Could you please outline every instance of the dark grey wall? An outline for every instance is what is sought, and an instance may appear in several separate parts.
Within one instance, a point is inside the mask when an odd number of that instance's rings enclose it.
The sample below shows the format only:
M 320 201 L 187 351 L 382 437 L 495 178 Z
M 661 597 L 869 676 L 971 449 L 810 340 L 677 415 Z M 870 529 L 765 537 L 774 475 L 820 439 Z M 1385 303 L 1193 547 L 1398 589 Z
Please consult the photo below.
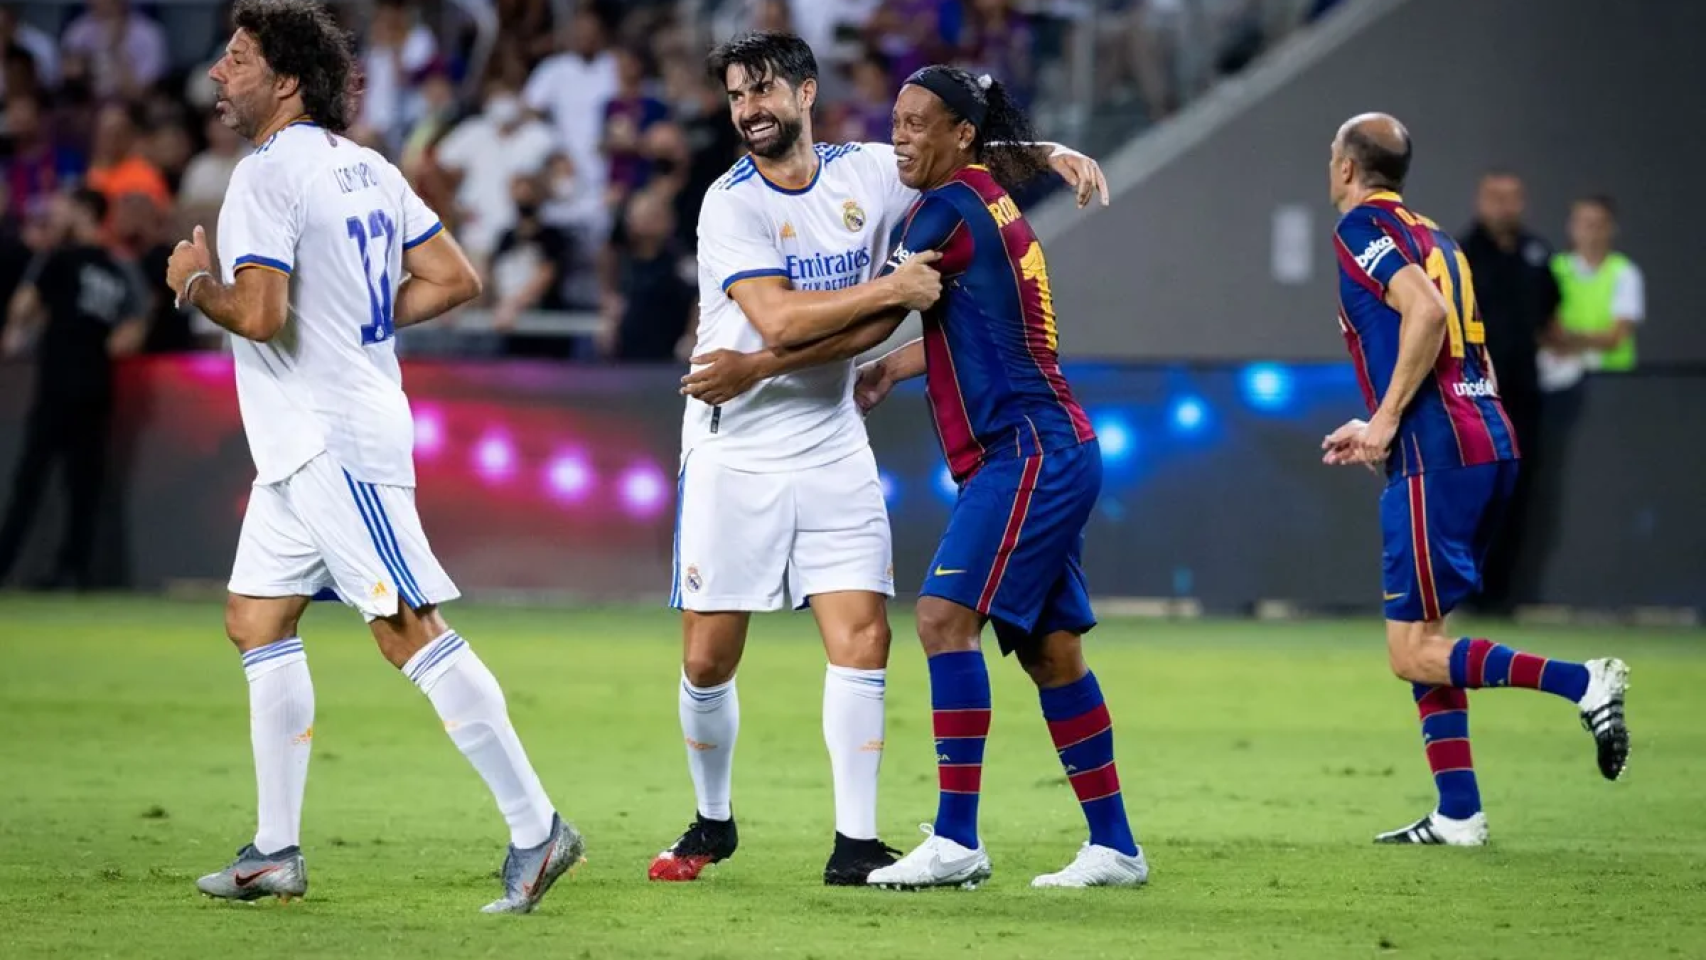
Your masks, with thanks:
M 1698 47 L 1706 32 L 1706 5 L 1688 0 L 1409 0 L 1116 200 L 1113 208 L 1077 221 L 1048 246 L 1065 353 L 1079 357 L 1339 357 L 1343 350 L 1335 322 L 1334 266 L 1328 241 L 1334 215 L 1325 197 L 1328 143 L 1341 120 L 1367 110 L 1390 111 L 1410 126 L 1417 149 L 1407 200 L 1453 231 L 1468 220 L 1477 175 L 1489 164 L 1512 166 L 1529 180 L 1532 224 L 1560 244 L 1567 202 L 1583 192 L 1609 191 L 1623 207 L 1623 247 L 1647 273 L 1649 320 L 1641 339 L 1644 361 L 1706 361 L 1706 332 L 1699 286 L 1688 281 L 1706 248 L 1700 227 L 1706 204 L 1692 180 L 1706 85 L 1706 60 Z M 1273 212 L 1284 203 L 1310 209 L 1313 277 L 1299 286 L 1277 283 L 1270 272 Z

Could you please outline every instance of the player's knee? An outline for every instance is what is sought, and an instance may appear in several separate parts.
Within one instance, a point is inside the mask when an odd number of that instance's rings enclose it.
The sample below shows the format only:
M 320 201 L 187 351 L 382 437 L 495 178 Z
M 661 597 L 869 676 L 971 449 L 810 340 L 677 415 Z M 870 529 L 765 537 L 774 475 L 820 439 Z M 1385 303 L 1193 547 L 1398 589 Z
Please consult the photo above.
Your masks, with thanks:
M 738 667 L 738 658 L 720 651 L 706 650 L 689 652 L 684 658 L 682 668 L 687 681 L 694 686 L 702 688 L 716 686 L 726 682 L 733 677 Z
M 875 670 L 886 668 L 892 639 L 892 633 L 885 617 L 880 614 L 869 619 L 864 619 L 837 632 L 826 644 L 830 661 L 835 665 L 855 669 Z
M 1022 667 L 1039 689 L 1059 687 L 1075 682 L 1088 672 L 1088 667 L 1083 658 L 1080 638 L 1071 634 L 1060 633 L 1022 643 L 1015 651 Z
M 1430 680 L 1425 659 L 1426 636 L 1413 628 L 1388 632 L 1388 654 L 1389 668 L 1397 678 L 1411 682 L 1426 682 Z
M 920 599 L 916 612 L 918 635 L 927 655 L 964 650 L 977 649 L 981 623 L 975 611 L 935 597 L 926 597 Z
M 275 604 L 247 597 L 230 595 L 225 608 L 225 628 L 227 636 L 239 651 L 251 650 L 296 635 L 298 617 L 280 613 Z

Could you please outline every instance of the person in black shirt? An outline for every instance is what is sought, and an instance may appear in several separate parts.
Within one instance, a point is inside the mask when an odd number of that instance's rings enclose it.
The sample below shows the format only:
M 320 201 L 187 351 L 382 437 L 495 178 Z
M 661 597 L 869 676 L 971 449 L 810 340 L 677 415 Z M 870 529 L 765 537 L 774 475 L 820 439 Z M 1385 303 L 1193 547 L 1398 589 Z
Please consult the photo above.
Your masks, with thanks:
M 616 307 L 605 318 L 606 326 L 600 340 L 606 359 L 622 362 L 669 362 L 677 359 L 677 349 L 694 315 L 697 287 L 684 250 L 676 236 L 672 199 L 665 191 L 650 187 L 631 196 L 610 242 L 615 265 Z
M 1512 172 L 1497 170 L 1483 174 L 1476 199 L 1476 220 L 1458 240 L 1469 262 L 1501 399 L 1514 429 L 1523 463 L 1505 527 L 1492 546 L 1485 564 L 1479 605 L 1487 613 L 1509 614 L 1519 596 L 1529 592 L 1523 573 L 1530 562 L 1524 547 L 1536 470 L 1545 469 L 1540 441 L 1540 393 L 1536 360 L 1539 343 L 1559 304 L 1559 291 L 1549 267 L 1551 245 L 1524 227 L 1525 196 L 1523 182 Z
M 55 220 L 62 232 L 55 246 L 36 256 L 11 300 L 3 345 L 6 356 L 22 354 L 35 339 L 36 376 L 34 405 L 28 417 L 23 452 L 17 465 L 11 501 L 0 529 L 0 582 L 10 574 L 38 508 L 47 476 L 56 460 L 63 462 L 67 493 L 67 530 L 49 586 L 82 588 L 88 585 L 113 396 L 111 357 L 136 351 L 143 339 L 146 301 L 140 278 L 99 244 L 108 206 L 100 193 L 80 189 L 68 197 L 56 198 Z

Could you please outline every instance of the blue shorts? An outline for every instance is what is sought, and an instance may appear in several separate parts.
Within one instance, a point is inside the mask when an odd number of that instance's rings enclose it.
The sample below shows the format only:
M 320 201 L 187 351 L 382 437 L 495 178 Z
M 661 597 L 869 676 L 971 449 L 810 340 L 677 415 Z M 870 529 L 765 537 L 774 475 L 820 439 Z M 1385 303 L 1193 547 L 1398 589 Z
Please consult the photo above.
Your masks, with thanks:
M 1092 441 L 1078 446 L 1033 457 L 988 461 L 962 485 L 951 518 L 927 573 L 921 595 L 944 599 L 979 612 L 992 621 L 1004 655 L 1028 638 L 1061 631 L 1086 634 L 1095 624 L 1082 562 L 1084 532 L 1102 487 L 1102 462 L 1098 443 Z
M 1519 463 L 1513 460 L 1466 467 L 1447 468 L 1393 479 L 1382 494 L 1380 506 L 1383 543 L 1384 616 L 1390 621 L 1415 622 L 1441 619 L 1480 588 L 1482 566 L 1490 546 L 1502 526 L 1518 475 Z

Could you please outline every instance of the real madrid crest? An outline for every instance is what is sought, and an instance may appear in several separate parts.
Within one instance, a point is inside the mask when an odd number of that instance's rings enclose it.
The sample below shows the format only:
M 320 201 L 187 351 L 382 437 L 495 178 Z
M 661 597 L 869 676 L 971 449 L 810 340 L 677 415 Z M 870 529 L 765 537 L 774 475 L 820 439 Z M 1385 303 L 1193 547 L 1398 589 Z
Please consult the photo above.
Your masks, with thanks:
M 843 205 L 843 223 L 849 231 L 856 232 L 862 229 L 866 222 L 865 213 L 855 200 L 846 200 Z
M 699 571 L 696 565 L 689 565 L 686 570 L 686 584 L 689 591 L 696 592 L 700 590 L 702 586 L 702 579 Z

